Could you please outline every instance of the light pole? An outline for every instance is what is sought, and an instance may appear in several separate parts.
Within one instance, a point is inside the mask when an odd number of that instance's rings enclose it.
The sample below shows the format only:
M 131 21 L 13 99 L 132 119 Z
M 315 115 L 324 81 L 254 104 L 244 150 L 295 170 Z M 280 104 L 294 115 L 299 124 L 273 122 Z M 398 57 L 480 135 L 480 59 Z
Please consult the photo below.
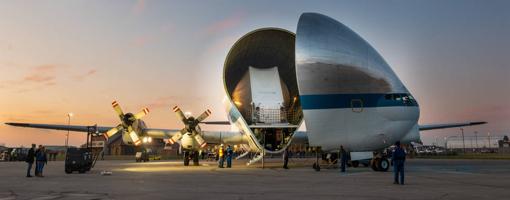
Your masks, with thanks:
M 73 115 L 73 113 L 69 113 L 67 114 L 68 120 L 68 128 L 66 137 L 65 146 L 67 149 L 68 147 L 69 134 L 70 130 L 70 122 L 71 118 Z
M 477 133 L 479 132 L 475 131 L 474 133 L 475 135 L 475 139 L 476 149 L 478 149 L 477 137 Z
M 490 132 L 487 133 L 488 137 L 488 143 L 489 141 L 488 146 L 489 150 L 491 147 L 490 133 Z
M 465 154 L 465 142 L 464 133 L 464 129 L 462 128 L 460 128 L 462 136 L 463 146 L 463 151 Z
M 447 144 L 448 137 L 444 137 L 444 141 L 446 141 L 444 143 L 445 147 L 445 151 L 449 150 L 448 149 Z

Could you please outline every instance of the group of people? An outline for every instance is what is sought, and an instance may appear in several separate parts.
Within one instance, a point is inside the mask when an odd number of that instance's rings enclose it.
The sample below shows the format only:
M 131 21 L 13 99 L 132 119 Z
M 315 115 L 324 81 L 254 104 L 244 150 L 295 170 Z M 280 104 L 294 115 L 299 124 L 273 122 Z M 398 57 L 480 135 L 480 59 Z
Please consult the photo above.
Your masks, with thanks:
M 391 161 L 393 165 L 394 180 L 393 184 L 399 184 L 404 185 L 404 166 L 406 155 L 405 151 L 404 150 L 401 146 L 400 141 L 395 142 L 395 148 L 391 154 L 392 158 Z M 343 173 L 347 170 L 345 170 L 348 160 L 348 155 L 347 150 L 346 152 L 342 145 L 340 148 L 340 164 L 341 172 Z
M 218 150 L 218 167 L 220 168 L 224 168 L 224 163 L 226 159 L 227 164 L 226 168 L 231 168 L 232 166 L 232 158 L 234 154 L 232 147 L 229 145 L 228 144 L 226 149 L 224 149 L 224 144 L 221 144 L 219 149 Z
M 31 173 L 32 167 L 35 160 L 35 170 L 34 175 L 38 177 L 44 177 L 43 174 L 43 170 L 48 161 L 46 152 L 45 147 L 41 145 L 36 149 L 35 150 L 36 145 L 32 144 L 31 148 L 28 152 L 27 156 L 26 161 L 28 164 L 27 172 L 26 177 L 32 177 Z

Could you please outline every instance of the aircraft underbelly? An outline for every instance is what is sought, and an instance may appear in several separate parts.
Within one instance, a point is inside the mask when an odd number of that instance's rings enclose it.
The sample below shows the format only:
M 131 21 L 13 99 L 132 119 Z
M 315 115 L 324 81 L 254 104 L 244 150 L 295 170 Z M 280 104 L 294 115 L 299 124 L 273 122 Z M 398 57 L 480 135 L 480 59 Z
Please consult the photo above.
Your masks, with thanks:
M 404 137 L 407 132 L 415 125 L 418 119 L 419 112 L 418 107 L 376 107 L 374 108 L 363 108 L 363 112 L 355 112 L 350 108 L 328 109 L 320 109 L 304 110 L 305 121 L 307 129 L 309 144 L 312 146 L 321 146 L 323 150 L 330 150 L 339 149 L 340 145 L 350 151 L 369 151 L 376 150 L 387 147 Z

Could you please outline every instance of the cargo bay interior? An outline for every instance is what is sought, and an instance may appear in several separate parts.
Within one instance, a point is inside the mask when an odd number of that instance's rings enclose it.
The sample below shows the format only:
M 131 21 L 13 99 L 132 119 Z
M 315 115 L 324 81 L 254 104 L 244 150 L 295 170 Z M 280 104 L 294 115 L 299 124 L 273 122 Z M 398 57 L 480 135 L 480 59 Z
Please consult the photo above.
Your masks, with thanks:
M 256 30 L 247 34 L 236 42 L 230 51 L 225 62 L 224 80 L 229 96 L 260 143 L 264 145 L 266 149 L 273 151 L 279 150 L 287 145 L 295 131 L 299 126 L 304 118 L 299 100 L 299 95 L 296 77 L 295 62 L 295 35 L 287 30 L 272 28 Z

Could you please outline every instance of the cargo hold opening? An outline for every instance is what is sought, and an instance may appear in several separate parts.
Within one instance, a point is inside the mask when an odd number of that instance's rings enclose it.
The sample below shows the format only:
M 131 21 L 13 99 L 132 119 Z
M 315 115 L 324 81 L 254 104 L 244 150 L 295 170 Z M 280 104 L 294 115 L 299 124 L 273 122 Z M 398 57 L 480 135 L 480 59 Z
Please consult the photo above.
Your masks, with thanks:
M 301 123 L 303 118 L 296 78 L 295 59 L 295 35 L 287 30 L 270 28 L 256 30 L 244 36 L 233 46 L 226 59 L 224 70 L 225 87 L 231 100 L 261 144 L 265 144 L 267 150 L 279 150 L 289 142 L 292 135 Z

